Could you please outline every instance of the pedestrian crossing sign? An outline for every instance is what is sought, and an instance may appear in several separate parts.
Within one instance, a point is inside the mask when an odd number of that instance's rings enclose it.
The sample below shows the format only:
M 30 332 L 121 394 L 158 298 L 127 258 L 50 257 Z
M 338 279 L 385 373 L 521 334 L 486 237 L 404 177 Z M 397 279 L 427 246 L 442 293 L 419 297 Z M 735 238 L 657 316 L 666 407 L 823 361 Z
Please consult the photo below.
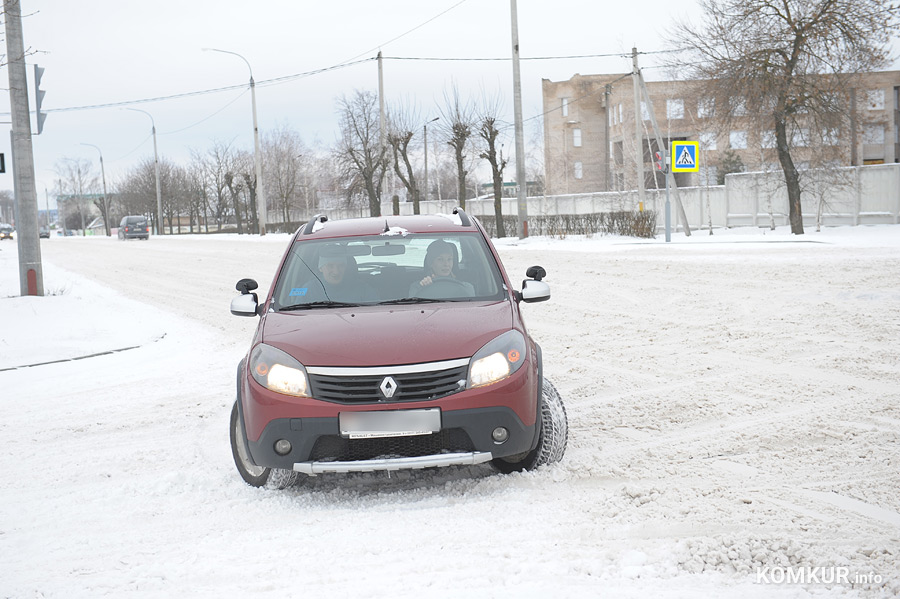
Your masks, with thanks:
M 699 141 L 672 141 L 671 146 L 671 168 L 672 172 L 695 172 L 699 171 L 698 159 L 699 153 Z

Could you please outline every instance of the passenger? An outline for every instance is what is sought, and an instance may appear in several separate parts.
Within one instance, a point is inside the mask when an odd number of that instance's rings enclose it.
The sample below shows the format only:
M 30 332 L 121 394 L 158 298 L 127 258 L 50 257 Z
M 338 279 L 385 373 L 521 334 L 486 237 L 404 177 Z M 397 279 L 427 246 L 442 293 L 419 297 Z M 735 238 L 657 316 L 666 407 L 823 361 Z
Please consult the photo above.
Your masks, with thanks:
M 458 265 L 456 245 L 443 240 L 435 240 L 428 247 L 424 261 L 424 268 L 426 275 L 421 281 L 411 284 L 409 296 L 414 297 L 434 297 L 435 293 L 429 293 L 428 287 L 441 281 L 454 281 L 452 289 L 441 293 L 441 297 L 472 297 L 476 294 L 474 288 L 470 283 L 457 279 Z

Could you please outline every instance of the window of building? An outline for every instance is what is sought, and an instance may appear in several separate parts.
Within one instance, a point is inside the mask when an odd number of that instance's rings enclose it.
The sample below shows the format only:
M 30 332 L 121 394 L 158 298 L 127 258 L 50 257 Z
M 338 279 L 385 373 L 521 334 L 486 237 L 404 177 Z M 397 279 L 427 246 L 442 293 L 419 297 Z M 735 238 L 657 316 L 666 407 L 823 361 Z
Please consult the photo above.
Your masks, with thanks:
M 893 88 L 894 96 L 894 110 L 900 110 L 900 87 L 895 87 Z
M 885 129 L 883 125 L 879 124 L 868 124 L 864 126 L 863 139 L 863 144 L 883 145 L 885 138 Z
M 583 167 L 582 162 L 575 162 L 574 165 L 574 178 L 577 179 L 582 179 L 583 173 Z
M 562 116 L 566 118 L 569 114 L 569 98 L 562 98 L 561 101 L 561 106 Z
M 776 137 L 774 131 L 763 131 L 760 136 L 760 142 L 761 148 L 766 149 L 771 149 L 776 147 Z
M 698 104 L 698 113 L 697 111 L 698 118 L 710 118 L 714 116 L 715 112 L 715 98 L 701 98 Z
M 835 146 L 839 144 L 839 133 L 837 128 L 831 127 L 825 127 L 822 132 L 822 136 L 823 144 L 827 146 Z
M 866 102 L 868 110 L 884 110 L 884 104 L 885 96 L 883 88 L 878 90 L 868 90 L 866 93 Z
M 582 147 L 582 132 L 580 128 L 574 128 L 573 131 L 573 147 Z
M 701 132 L 698 137 L 700 144 L 700 150 L 716 150 L 716 145 L 717 137 L 714 132 Z
M 684 119 L 684 103 L 683 99 L 667 99 L 666 103 L 667 119 Z
M 746 116 L 747 112 L 746 107 L 746 103 L 744 98 L 732 98 L 732 112 L 734 116 Z
M 641 101 L 640 105 L 641 107 L 641 111 L 642 119 L 646 121 L 646 120 L 650 120 L 650 115 L 647 106 L 646 102 L 642 101 Z
M 622 166 L 624 163 L 624 150 L 622 141 L 613 142 L 613 151 L 614 163 L 618 166 Z
M 896 144 L 900 144 L 900 125 L 895 124 L 894 128 L 895 130 L 895 134 L 894 143 Z
M 619 123 L 623 123 L 623 112 L 622 105 L 621 103 L 617 105 L 618 107 L 618 119 Z
M 747 131 L 731 131 L 729 135 L 729 144 L 731 149 L 747 149 Z
M 791 143 L 793 147 L 805 147 L 809 145 L 809 130 L 806 128 L 800 128 L 792 131 Z

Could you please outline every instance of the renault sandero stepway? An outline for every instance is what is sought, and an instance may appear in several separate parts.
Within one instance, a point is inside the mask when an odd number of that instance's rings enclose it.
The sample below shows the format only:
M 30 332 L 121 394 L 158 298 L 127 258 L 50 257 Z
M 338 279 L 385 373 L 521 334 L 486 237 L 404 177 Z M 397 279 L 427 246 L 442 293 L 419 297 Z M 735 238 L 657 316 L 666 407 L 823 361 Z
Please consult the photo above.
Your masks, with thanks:
M 394 216 L 333 221 L 317 215 L 293 235 L 266 296 L 260 301 L 254 279 L 240 279 L 231 307 L 232 314 L 260 318 L 249 350 L 237 367 L 237 395 L 229 421 L 233 459 L 243 480 L 253 486 L 283 488 L 319 474 L 429 468 L 490 463 L 502 472 L 532 469 L 562 459 L 567 444 L 567 419 L 562 399 L 544 374 L 541 349 L 528 334 L 519 307 L 521 302 L 541 302 L 551 297 L 543 267 L 529 267 L 520 290 L 513 285 L 481 224 L 458 208 L 450 215 Z

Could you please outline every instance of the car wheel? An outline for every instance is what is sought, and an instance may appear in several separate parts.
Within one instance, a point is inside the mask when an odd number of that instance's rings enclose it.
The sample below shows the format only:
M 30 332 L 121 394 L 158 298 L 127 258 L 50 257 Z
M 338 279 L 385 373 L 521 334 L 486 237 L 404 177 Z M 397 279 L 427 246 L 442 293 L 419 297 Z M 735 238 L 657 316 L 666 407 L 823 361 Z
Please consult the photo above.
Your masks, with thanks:
M 294 485 L 300 480 L 301 474 L 290 470 L 257 466 L 252 462 L 246 442 L 243 434 L 237 402 L 235 402 L 231 415 L 230 428 L 230 436 L 233 458 L 238 471 L 246 483 L 255 487 L 261 487 L 265 486 L 277 489 L 283 489 Z
M 542 385 L 541 418 L 540 437 L 536 448 L 528 453 L 494 459 L 491 463 L 498 470 L 504 473 L 527 470 L 532 470 L 540 466 L 556 462 L 562 459 L 566 449 L 568 429 L 566 412 L 562 400 L 557 391 L 550 381 L 545 378 Z

